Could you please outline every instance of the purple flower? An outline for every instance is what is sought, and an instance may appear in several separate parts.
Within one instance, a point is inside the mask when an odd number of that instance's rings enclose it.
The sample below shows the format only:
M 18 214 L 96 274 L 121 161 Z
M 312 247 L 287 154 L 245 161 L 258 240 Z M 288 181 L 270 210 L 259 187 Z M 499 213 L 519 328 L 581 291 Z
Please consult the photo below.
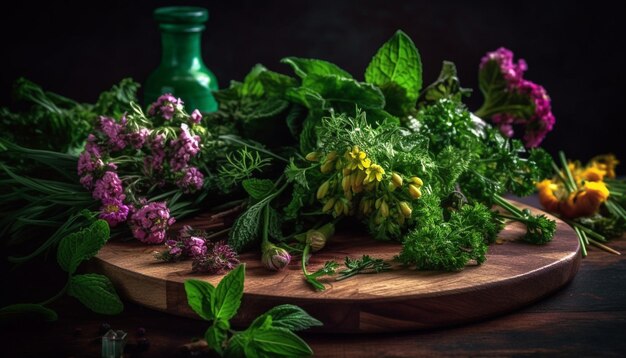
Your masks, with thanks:
M 132 215 L 130 225 L 134 237 L 143 243 L 154 244 L 162 243 L 165 239 L 167 230 L 175 221 L 174 217 L 170 217 L 170 212 L 165 203 L 166 202 L 152 202 L 143 206 Z
M 163 169 L 163 165 L 165 158 L 165 139 L 163 135 L 159 134 L 152 139 L 150 143 L 151 155 L 144 157 L 144 170 L 147 175 L 150 175 L 155 172 L 160 173 Z
M 220 241 L 209 246 L 205 256 L 199 256 L 194 258 L 192 264 L 192 271 L 195 272 L 214 274 L 225 272 L 231 270 L 236 267 L 239 263 L 237 255 L 232 249 L 232 248 L 223 241 Z
M 148 112 L 150 116 L 160 115 L 163 119 L 171 121 L 176 111 L 182 111 L 184 102 L 179 98 L 177 98 L 172 95 L 168 93 L 161 96 L 149 107 Z
M 290 263 L 291 259 L 291 255 L 287 251 L 283 249 L 270 244 L 268 247 L 263 250 L 262 257 L 262 263 L 267 269 L 275 271 L 279 271 L 285 267 Z
M 500 70 L 504 77 L 507 81 L 509 88 L 516 88 L 523 79 L 523 75 L 527 68 L 527 64 L 524 59 L 519 59 L 517 63 L 513 63 L 513 52 L 503 47 L 501 47 L 495 51 L 487 53 L 481 60 L 480 69 L 483 69 L 488 62 L 493 61 L 497 62 L 500 67 Z
M 172 149 L 172 156 L 170 160 L 170 164 L 172 171 L 178 171 L 186 167 L 190 159 L 196 155 L 200 150 L 199 142 L 200 140 L 200 136 L 190 134 L 188 126 L 185 124 L 181 124 L 181 132 L 178 139 L 170 142 L 170 145 Z
M 177 185 L 182 189 L 184 193 L 192 193 L 202 188 L 204 181 L 204 175 L 195 167 L 187 167 L 182 170 L 183 174 L 182 178 L 177 181 Z
M 91 174 L 87 174 L 83 176 L 82 176 L 79 181 L 84 188 L 91 191 L 93 188 L 93 182 L 94 180 L 92 175 Z
M 142 148 L 147 139 L 150 134 L 150 130 L 144 127 L 141 128 L 135 132 L 130 133 L 126 135 L 126 137 L 128 144 L 130 144 L 133 148 L 138 149 Z
M 126 197 L 124 196 L 123 191 L 122 183 L 118 176 L 116 172 L 110 171 L 106 171 L 102 177 L 96 181 L 92 194 L 93 197 L 100 200 L 104 202 L 107 200 L 122 200 Z
M 200 123 L 202 119 L 202 115 L 200 111 L 197 109 L 195 109 L 192 113 L 190 117 L 192 123 L 197 124 L 199 124 Z
M 200 256 L 205 256 L 207 252 L 207 247 L 206 242 L 204 238 L 195 236 L 191 236 L 184 241 L 186 255 L 193 258 Z
M 108 144 L 113 151 L 124 149 L 126 145 L 125 139 L 123 134 L 126 121 L 125 115 L 121 120 L 122 124 L 118 124 L 113 118 L 101 116 L 100 119 L 100 129 L 108 138 Z
M 100 211 L 99 218 L 107 221 L 111 227 L 115 227 L 119 223 L 126 221 L 129 212 L 129 208 L 121 200 L 115 199 L 104 199 Z

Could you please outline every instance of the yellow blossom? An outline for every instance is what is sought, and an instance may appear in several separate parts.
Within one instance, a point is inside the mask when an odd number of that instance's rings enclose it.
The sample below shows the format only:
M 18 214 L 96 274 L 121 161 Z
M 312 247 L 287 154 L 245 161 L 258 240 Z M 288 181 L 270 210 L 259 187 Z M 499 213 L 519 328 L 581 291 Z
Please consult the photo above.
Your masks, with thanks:
M 358 146 L 354 146 L 351 151 L 346 153 L 346 157 L 349 161 L 348 166 L 349 169 L 353 170 L 357 168 L 363 170 L 367 168 L 371 165 L 371 159 L 367 158 L 367 154 L 359 149 Z
M 369 168 L 366 169 L 366 178 L 365 178 L 363 183 L 365 184 L 370 183 L 376 181 L 380 182 L 382 180 L 383 176 L 385 173 L 384 169 L 380 166 L 376 164 L 372 164 Z

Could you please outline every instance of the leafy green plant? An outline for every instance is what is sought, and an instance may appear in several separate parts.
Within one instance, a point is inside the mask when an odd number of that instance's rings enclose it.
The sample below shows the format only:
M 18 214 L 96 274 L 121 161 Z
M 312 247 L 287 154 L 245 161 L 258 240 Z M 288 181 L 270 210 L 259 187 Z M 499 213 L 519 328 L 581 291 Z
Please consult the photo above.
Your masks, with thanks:
M 245 265 L 240 265 L 225 276 L 216 287 L 206 282 L 198 280 L 187 280 L 184 285 L 189 306 L 202 318 L 211 322 L 211 326 L 207 329 L 204 336 L 210 348 L 221 356 L 230 357 L 289 357 L 308 356 L 313 354 L 311 348 L 293 332 L 323 325 L 297 306 L 287 304 L 274 307 L 254 320 L 248 328 L 242 331 L 231 330 L 230 320 L 237 314 L 243 294 L 245 273 Z
M 36 317 L 49 321 L 56 320 L 56 313 L 46 306 L 60 298 L 66 293 L 75 298 L 91 310 L 97 313 L 110 315 L 119 314 L 123 309 L 123 304 L 116 292 L 110 280 L 105 276 L 93 273 L 83 274 L 77 274 L 76 272 L 80 264 L 96 255 L 99 250 L 108 241 L 110 233 L 108 224 L 103 220 L 95 220 L 91 225 L 84 229 L 66 236 L 60 241 L 57 252 L 57 263 L 68 275 L 67 284 L 54 296 L 40 303 L 32 304 L 13 304 L 0 309 L 0 318 L 10 319 L 21 317 Z

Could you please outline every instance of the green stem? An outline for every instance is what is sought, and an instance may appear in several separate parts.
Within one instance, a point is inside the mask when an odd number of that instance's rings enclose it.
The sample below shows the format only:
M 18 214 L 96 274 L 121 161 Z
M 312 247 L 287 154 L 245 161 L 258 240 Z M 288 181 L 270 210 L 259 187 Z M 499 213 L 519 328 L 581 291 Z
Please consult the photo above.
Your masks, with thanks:
M 585 241 L 587 241 L 586 238 L 585 232 L 581 230 L 577 227 L 574 227 L 574 229 L 579 239 L 580 244 L 581 248 L 582 256 L 585 257 L 587 256 L 586 243 Z
M 567 179 L 566 183 L 568 183 L 570 193 L 576 191 L 577 186 L 572 174 L 570 170 L 568 165 L 567 160 L 563 151 L 559 151 L 558 155 L 561 162 L 562 167 L 565 172 Z
M 63 296 L 66 292 L 68 290 L 70 283 L 71 275 L 72 274 L 68 275 L 68 279 L 64 287 L 56 294 L 50 298 L 38 304 L 44 306 L 49 304 L 57 300 Z

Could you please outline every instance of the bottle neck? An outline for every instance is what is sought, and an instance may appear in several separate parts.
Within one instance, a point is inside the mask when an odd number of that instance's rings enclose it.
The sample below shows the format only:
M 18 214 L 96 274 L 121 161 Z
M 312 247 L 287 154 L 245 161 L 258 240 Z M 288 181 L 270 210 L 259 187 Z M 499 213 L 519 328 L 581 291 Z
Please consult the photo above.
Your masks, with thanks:
M 162 34 L 162 59 L 161 66 L 170 68 L 174 67 L 180 69 L 199 69 L 204 66 L 201 53 L 201 32 L 164 32 Z

